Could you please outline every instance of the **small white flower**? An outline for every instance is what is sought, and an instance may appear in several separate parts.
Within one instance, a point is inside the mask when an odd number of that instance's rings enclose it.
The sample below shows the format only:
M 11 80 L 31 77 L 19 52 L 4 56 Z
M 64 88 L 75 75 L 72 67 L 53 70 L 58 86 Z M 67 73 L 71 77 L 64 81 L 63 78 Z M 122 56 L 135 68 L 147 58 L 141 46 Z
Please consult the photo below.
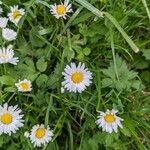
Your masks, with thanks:
M 24 125 L 23 123 L 24 121 L 23 119 L 22 121 L 23 115 L 19 113 L 23 112 L 21 111 L 23 110 L 19 109 L 17 105 L 13 106 L 8 106 L 8 104 L 6 103 L 2 106 L 0 106 L 0 135 L 4 133 L 4 134 L 8 134 L 11 135 L 12 133 L 16 133 L 17 130 Z
M 12 50 L 12 45 L 10 45 L 6 48 L 2 47 L 4 48 L 0 48 L 0 64 L 9 63 L 14 64 L 12 65 L 17 65 L 18 61 L 19 63 L 18 57 L 14 57 L 14 50 Z
M 17 86 L 18 90 L 19 91 L 24 92 L 28 92 L 32 90 L 32 85 L 30 80 L 25 79 L 22 81 L 19 80 L 19 83 L 14 84 Z
M 21 8 L 22 9 L 18 9 L 18 4 L 17 6 L 13 6 L 13 8 L 11 5 L 10 9 L 10 13 L 8 13 L 9 20 L 15 24 L 16 25 L 17 25 L 22 16 L 25 14 L 25 10 Z
M 24 134 L 24 135 L 27 139 L 30 135 L 28 131 L 27 130 Z
M 0 17 L 0 28 L 5 28 L 7 24 L 8 20 L 8 19 L 4 17 Z
M 52 14 L 58 19 L 62 17 L 65 19 L 66 19 L 67 13 L 68 13 L 72 12 L 72 8 L 71 8 L 72 6 L 73 5 L 69 4 L 69 0 L 65 0 L 64 3 L 62 3 L 58 5 L 56 5 L 56 2 L 54 5 L 50 5 L 51 9 L 50 8 L 51 14 Z
M 32 127 L 31 132 L 29 136 L 29 137 L 31 141 L 34 145 L 34 147 L 41 147 L 41 146 L 49 143 L 52 139 L 53 135 L 54 135 L 52 129 L 51 131 L 48 125 L 46 129 L 43 124 L 40 125 L 36 125 Z
M 16 33 L 14 30 L 7 28 L 3 28 L 2 31 L 2 35 L 4 39 L 8 41 L 12 41 L 16 39 L 17 35 L 17 31 Z
M 107 110 L 104 114 L 104 112 L 99 111 L 100 115 L 97 117 L 100 118 L 96 121 L 96 125 L 97 124 L 99 128 L 102 128 L 102 130 L 108 132 L 108 133 L 112 133 L 113 131 L 118 132 L 118 125 L 120 128 L 124 128 L 123 127 L 121 123 L 122 120 L 123 122 L 123 119 L 117 116 L 116 117 L 116 113 L 119 111 L 113 109 L 111 110 Z
M 3 4 L 1 0 L 0 3 L 1 6 Z
M 71 63 L 71 66 L 67 65 L 62 73 L 64 76 L 64 81 L 62 82 L 62 86 L 63 88 L 68 90 L 70 92 L 79 92 L 79 93 L 83 92 L 86 88 L 87 87 L 92 83 L 91 78 L 92 80 L 92 74 L 87 68 L 86 69 L 84 64 L 79 63 L 77 67 L 75 63 Z

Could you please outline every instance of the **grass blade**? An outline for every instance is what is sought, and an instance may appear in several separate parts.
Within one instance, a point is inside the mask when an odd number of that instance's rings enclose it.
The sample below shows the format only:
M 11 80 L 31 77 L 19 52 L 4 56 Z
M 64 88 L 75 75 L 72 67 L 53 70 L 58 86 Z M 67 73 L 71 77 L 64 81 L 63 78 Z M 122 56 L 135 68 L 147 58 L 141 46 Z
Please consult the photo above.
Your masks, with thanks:
M 146 0 L 141 0 L 146 10 L 149 20 L 150 20 L 150 12 L 148 8 Z
M 103 12 L 102 12 L 96 8 L 91 4 L 85 0 L 74 0 L 77 2 L 82 5 L 82 6 L 86 8 L 94 14 L 99 17 L 103 17 Z
M 104 12 L 105 16 L 109 19 L 118 30 L 122 35 L 126 41 L 128 43 L 135 53 L 139 52 L 139 49 L 132 40 L 123 29 L 114 17 L 110 14 L 106 12 Z
M 123 29 L 114 17 L 110 14 L 106 12 L 102 12 L 96 8 L 88 2 L 85 0 L 74 0 L 77 2 L 82 5 L 82 6 L 86 8 L 94 14 L 99 17 L 103 17 L 104 14 L 112 23 L 118 30 L 122 35 L 126 41 L 133 50 L 135 53 L 139 52 L 139 49 L 132 40 Z

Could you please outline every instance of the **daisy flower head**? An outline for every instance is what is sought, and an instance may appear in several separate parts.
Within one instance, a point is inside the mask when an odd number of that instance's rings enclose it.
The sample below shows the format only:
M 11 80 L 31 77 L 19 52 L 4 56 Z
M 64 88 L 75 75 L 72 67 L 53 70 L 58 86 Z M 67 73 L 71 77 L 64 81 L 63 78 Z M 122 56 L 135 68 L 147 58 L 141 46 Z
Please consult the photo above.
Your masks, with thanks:
M 41 125 L 34 125 L 32 128 L 30 133 L 29 134 L 29 138 L 34 145 L 34 147 L 41 147 L 41 146 L 49 143 L 52 139 L 53 135 L 54 135 L 52 129 L 51 131 L 48 125 L 46 129 L 45 127 L 42 123 Z
M 16 25 L 17 25 L 22 16 L 25 14 L 25 10 L 21 8 L 20 10 L 18 7 L 18 5 L 14 6 L 11 6 L 10 9 L 10 13 L 8 13 L 9 20 L 15 24 Z
M 2 31 L 2 36 L 5 40 L 10 41 L 12 41 L 16 39 L 17 37 L 17 32 L 14 31 L 14 30 L 7 28 L 3 28 Z
M 8 19 L 4 17 L 0 17 L 0 28 L 5 28 L 7 24 L 8 20 Z
M 91 78 L 92 80 L 92 73 L 86 68 L 85 67 L 85 63 L 81 64 L 81 61 L 77 66 L 75 63 L 71 63 L 70 67 L 68 64 L 65 68 L 63 73 L 62 71 L 62 75 L 64 76 L 64 81 L 62 83 L 62 87 L 70 92 L 76 92 L 74 93 L 78 92 L 81 93 L 92 83 Z
M 11 135 L 13 133 L 17 133 L 15 132 L 25 124 L 23 124 L 24 120 L 22 119 L 23 117 L 22 110 L 18 108 L 18 106 L 17 105 L 13 106 L 8 106 L 8 104 L 6 103 L 2 106 L 0 106 L 0 135 L 4 133 L 4 134 L 8 134 Z
M 14 50 L 12 49 L 12 45 L 9 45 L 7 48 L 3 47 L 4 48 L 0 48 L 0 64 L 10 63 L 14 65 L 17 65 L 18 61 L 19 63 L 18 57 L 14 57 Z
M 58 19 L 63 17 L 65 20 L 67 16 L 67 12 L 68 13 L 72 12 L 72 7 L 71 9 L 72 5 L 70 3 L 69 5 L 69 0 L 65 0 L 63 4 L 61 1 L 61 4 L 57 5 L 56 6 L 56 2 L 54 5 L 50 5 L 51 9 L 50 10 L 51 14 L 53 15 Z
M 19 82 L 15 84 L 18 89 L 18 91 L 23 92 L 28 92 L 32 90 L 32 85 L 30 80 L 25 79 L 22 81 L 19 80 Z
M 118 125 L 121 129 L 122 128 L 124 127 L 122 126 L 121 121 L 123 121 L 123 119 L 117 116 L 116 117 L 116 113 L 119 111 L 113 109 L 112 110 L 108 110 L 105 112 L 103 112 L 99 111 L 100 115 L 99 113 L 98 120 L 97 119 L 96 123 L 100 129 L 101 128 L 103 129 L 101 130 L 108 132 L 108 133 L 112 133 L 114 130 L 117 134 L 118 130 Z

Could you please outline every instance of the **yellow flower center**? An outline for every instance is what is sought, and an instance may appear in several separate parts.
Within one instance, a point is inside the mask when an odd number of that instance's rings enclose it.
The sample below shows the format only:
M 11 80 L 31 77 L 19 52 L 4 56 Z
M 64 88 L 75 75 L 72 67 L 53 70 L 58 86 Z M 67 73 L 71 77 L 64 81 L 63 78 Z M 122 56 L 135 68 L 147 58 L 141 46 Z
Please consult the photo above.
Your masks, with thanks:
M 64 5 L 57 5 L 56 11 L 58 15 L 64 15 L 66 11 L 66 9 Z
M 8 113 L 4 113 L 1 117 L 0 119 L 3 124 L 7 124 L 7 125 L 11 123 L 12 123 L 12 115 Z
M 39 139 L 44 137 L 45 135 L 45 129 L 43 128 L 38 128 L 36 131 L 35 136 Z
M 79 83 L 83 81 L 83 74 L 80 72 L 76 72 L 72 74 L 71 79 L 74 83 Z
M 20 11 L 18 10 L 14 10 L 16 11 L 12 12 L 12 17 L 13 15 L 14 19 L 18 19 L 21 15 Z
M 106 116 L 104 118 L 107 123 L 111 123 L 115 122 L 116 118 L 115 119 L 114 115 L 110 114 L 106 114 Z
M 24 91 L 26 91 L 30 88 L 29 87 L 28 83 L 21 83 L 20 85 Z

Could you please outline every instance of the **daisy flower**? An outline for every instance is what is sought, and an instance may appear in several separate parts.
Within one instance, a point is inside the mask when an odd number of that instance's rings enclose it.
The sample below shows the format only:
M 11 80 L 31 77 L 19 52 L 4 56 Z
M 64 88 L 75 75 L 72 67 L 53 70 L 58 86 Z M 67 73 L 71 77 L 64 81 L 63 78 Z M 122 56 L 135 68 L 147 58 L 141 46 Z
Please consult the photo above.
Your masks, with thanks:
M 16 133 L 17 130 L 25 124 L 23 124 L 24 120 L 22 119 L 23 115 L 19 113 L 23 112 L 21 111 L 23 110 L 19 109 L 17 105 L 13 106 L 8 106 L 8 104 L 6 103 L 2 106 L 0 106 L 0 136 L 2 133 L 11 135 L 12 133 Z
M 56 2 L 54 5 L 50 5 L 51 9 L 50 10 L 51 14 L 53 15 L 58 19 L 62 17 L 65 19 L 66 19 L 67 13 L 73 12 L 72 11 L 71 4 L 69 4 L 69 0 L 65 0 L 64 3 L 62 3 L 58 5 L 56 5 Z
M 41 147 L 43 145 L 48 144 L 52 139 L 53 134 L 54 136 L 52 129 L 51 131 L 48 125 L 46 129 L 42 123 L 41 125 L 37 125 L 33 126 L 30 133 L 29 134 L 29 138 L 34 145 L 34 147 Z
M 19 63 L 18 57 L 14 57 L 14 50 L 12 50 L 12 45 L 9 45 L 7 48 L 3 47 L 4 48 L 0 48 L 0 64 L 9 63 L 14 64 L 12 65 L 17 65 L 18 61 Z
M 11 5 L 10 9 L 10 13 L 8 13 L 9 20 L 15 24 L 16 25 L 17 25 L 22 16 L 25 14 L 25 10 L 21 8 L 20 10 L 18 7 L 18 5 L 12 7 Z
M 92 83 L 91 78 L 92 80 L 92 74 L 86 67 L 85 69 L 85 65 L 80 62 L 77 67 L 75 63 L 71 63 L 70 67 L 68 64 L 65 68 L 63 73 L 62 71 L 62 73 L 64 77 L 64 81 L 62 82 L 62 86 L 63 88 L 68 90 L 70 92 L 79 92 L 79 93 L 83 92 L 86 88 L 87 87 Z
M 19 80 L 19 83 L 14 84 L 17 86 L 18 90 L 19 91 L 24 92 L 28 92 L 32 90 L 32 85 L 30 80 L 25 79 L 22 81 Z
M 3 28 L 2 31 L 2 36 L 5 40 L 10 41 L 11 41 L 15 40 L 17 36 L 17 32 L 14 31 L 14 30 L 7 28 Z
M 116 117 L 116 113 L 119 111 L 113 109 L 111 110 L 107 110 L 104 114 L 104 112 L 99 111 L 100 115 L 98 117 L 98 121 L 97 119 L 96 123 L 100 129 L 101 128 L 103 129 L 101 130 L 108 132 L 108 133 L 112 133 L 114 130 L 117 134 L 118 130 L 118 126 L 122 128 L 123 128 L 122 123 L 121 125 L 121 121 L 123 121 L 123 119 L 117 116 Z

